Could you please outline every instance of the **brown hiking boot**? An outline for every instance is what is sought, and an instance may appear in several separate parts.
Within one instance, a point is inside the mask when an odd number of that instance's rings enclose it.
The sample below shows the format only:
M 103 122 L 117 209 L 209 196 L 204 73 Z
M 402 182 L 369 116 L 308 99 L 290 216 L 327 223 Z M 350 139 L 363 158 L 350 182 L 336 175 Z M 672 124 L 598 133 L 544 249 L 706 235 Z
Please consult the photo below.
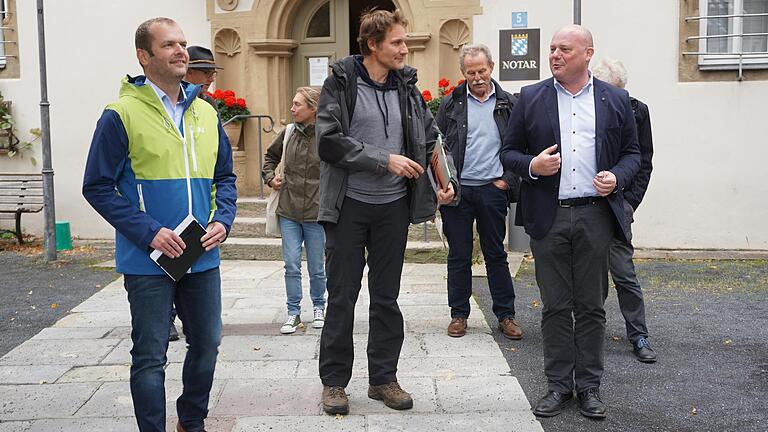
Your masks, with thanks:
M 502 332 L 505 337 L 509 339 L 516 340 L 522 339 L 523 333 L 520 327 L 513 318 L 507 317 L 499 321 L 499 328 Z
M 457 317 L 452 319 L 447 329 L 447 334 L 452 337 L 463 337 L 466 333 L 467 323 L 467 319 L 463 317 Z
M 344 388 L 339 386 L 325 386 L 324 384 L 322 396 L 322 405 L 325 412 L 329 414 L 348 414 L 349 408 L 348 398 Z
M 176 432 L 186 432 L 184 428 L 183 427 L 180 422 L 177 422 L 176 427 Z M 206 432 L 204 428 L 202 431 L 202 432 Z
M 410 394 L 401 389 L 397 381 L 386 384 L 377 386 L 370 385 L 368 391 L 368 397 L 377 400 L 382 400 L 387 407 L 397 410 L 402 410 L 411 409 L 413 406 L 413 400 Z

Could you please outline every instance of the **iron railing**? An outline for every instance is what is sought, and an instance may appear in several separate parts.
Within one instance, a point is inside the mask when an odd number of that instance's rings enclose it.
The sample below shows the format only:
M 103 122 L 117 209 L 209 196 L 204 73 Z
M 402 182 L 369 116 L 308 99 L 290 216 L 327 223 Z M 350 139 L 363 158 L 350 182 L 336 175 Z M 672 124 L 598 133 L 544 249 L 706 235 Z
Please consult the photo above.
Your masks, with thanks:
M 743 47 L 743 41 L 744 37 L 764 36 L 768 39 L 768 33 L 764 32 L 756 33 L 744 33 L 742 24 L 738 28 L 743 30 L 741 32 L 721 35 L 705 35 L 686 37 L 686 43 L 702 40 L 718 39 L 739 38 L 741 48 L 737 51 L 723 52 L 719 52 L 686 51 L 682 53 L 685 56 L 720 56 L 738 58 L 738 81 L 743 81 L 743 76 L 744 62 L 745 56 L 749 59 L 760 59 L 764 58 L 768 61 L 768 51 L 752 52 L 744 52 Z M 686 22 L 716 19 L 724 19 L 735 18 L 743 21 L 744 18 L 757 17 L 768 17 L 768 13 L 751 13 L 743 14 L 713 15 L 708 15 L 685 17 Z

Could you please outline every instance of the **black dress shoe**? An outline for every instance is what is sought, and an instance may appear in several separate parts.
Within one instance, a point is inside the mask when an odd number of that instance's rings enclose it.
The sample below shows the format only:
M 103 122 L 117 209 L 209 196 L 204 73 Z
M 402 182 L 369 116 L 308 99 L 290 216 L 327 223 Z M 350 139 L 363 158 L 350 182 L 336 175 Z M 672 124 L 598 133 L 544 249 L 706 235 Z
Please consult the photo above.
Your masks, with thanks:
M 553 391 L 549 391 L 546 395 L 539 400 L 533 409 L 534 415 L 544 417 L 552 417 L 561 413 L 564 408 L 568 406 L 573 399 L 573 393 L 561 393 Z
M 633 352 L 639 361 L 645 363 L 653 363 L 657 361 L 657 355 L 650 346 L 649 342 L 644 337 L 640 337 L 633 345 Z
M 580 411 L 582 415 L 591 418 L 606 418 L 606 405 L 600 400 L 599 389 L 598 387 L 592 387 L 584 391 L 578 393 L 578 397 L 580 405 Z

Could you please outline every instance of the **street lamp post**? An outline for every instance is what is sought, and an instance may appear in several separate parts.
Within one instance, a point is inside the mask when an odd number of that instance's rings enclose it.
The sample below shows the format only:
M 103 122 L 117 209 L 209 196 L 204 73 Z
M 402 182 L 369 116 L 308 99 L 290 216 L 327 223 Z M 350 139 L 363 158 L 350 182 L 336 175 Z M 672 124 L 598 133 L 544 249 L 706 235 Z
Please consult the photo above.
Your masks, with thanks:
M 44 0 L 37 0 L 37 13 L 40 79 L 41 93 L 41 99 L 40 104 L 43 166 L 42 171 L 44 203 L 44 241 L 46 262 L 57 260 L 55 222 L 55 210 L 53 172 L 51 158 L 50 127 L 49 103 L 47 99 L 47 78 L 44 21 Z

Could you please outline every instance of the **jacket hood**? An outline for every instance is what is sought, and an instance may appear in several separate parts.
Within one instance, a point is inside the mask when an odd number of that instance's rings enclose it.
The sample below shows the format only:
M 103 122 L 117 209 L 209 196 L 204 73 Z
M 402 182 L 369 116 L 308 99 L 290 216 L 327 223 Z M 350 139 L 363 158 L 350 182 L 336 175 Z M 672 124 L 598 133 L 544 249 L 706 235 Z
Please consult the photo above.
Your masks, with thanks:
M 155 92 L 150 86 L 146 84 L 146 78 L 143 74 L 135 77 L 127 75 L 121 81 L 121 87 L 119 93 L 120 98 L 125 97 L 132 97 L 151 105 L 157 106 L 159 100 Z M 185 81 L 181 81 L 181 85 L 186 97 L 183 107 L 185 111 L 192 104 L 200 92 L 201 86 L 192 84 Z
M 332 64 L 331 67 L 333 73 L 336 77 L 346 81 L 352 77 L 358 77 L 356 62 L 362 62 L 363 56 L 359 55 L 345 57 Z M 395 70 L 389 75 L 394 77 L 398 82 L 402 82 L 407 85 L 415 85 L 418 80 L 417 73 L 417 69 L 407 65 L 402 70 Z

